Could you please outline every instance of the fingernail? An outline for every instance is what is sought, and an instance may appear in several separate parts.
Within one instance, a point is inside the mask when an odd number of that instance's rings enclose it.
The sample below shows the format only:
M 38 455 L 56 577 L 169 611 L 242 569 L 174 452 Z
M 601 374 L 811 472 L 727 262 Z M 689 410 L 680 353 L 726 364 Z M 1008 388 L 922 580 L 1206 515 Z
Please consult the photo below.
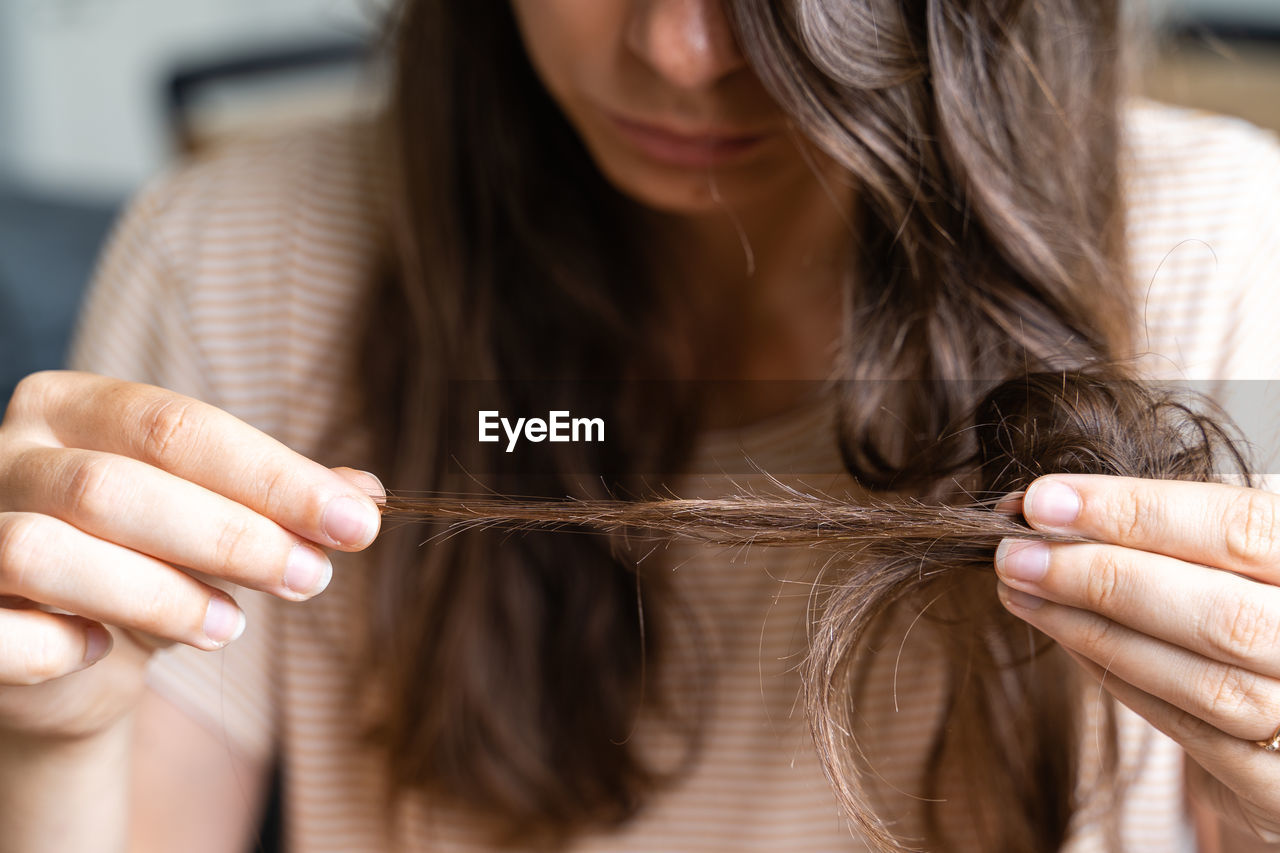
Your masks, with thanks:
M 216 594 L 210 598 L 203 627 L 207 637 L 219 646 L 225 645 L 240 637 L 246 626 L 246 616 L 229 598 Z
M 363 547 L 371 542 L 377 530 L 379 519 L 373 507 L 350 497 L 342 496 L 330 501 L 324 512 L 322 523 L 325 533 L 334 541 L 345 545 Z
M 372 482 L 369 488 L 368 493 L 373 500 L 380 505 L 385 503 L 386 497 L 386 490 L 379 477 L 372 473 L 364 470 L 359 470 L 358 472 L 368 477 Z
M 1062 527 L 1072 524 L 1079 515 L 1082 505 L 1081 499 L 1075 489 L 1058 480 L 1046 480 L 1033 483 L 1024 500 L 1024 514 L 1029 521 L 1055 527 Z
M 284 587 L 302 597 L 311 597 L 323 591 L 328 585 L 332 576 L 332 566 L 328 557 L 316 548 L 302 544 L 296 544 L 290 553 L 283 579 Z
M 1018 491 L 1001 498 L 994 508 L 994 511 L 1003 514 L 1019 514 L 1021 510 L 1021 502 L 1024 495 Z
M 85 664 L 91 664 L 103 658 L 112 647 L 113 641 L 109 631 L 101 625 L 94 624 L 87 627 L 86 635 L 86 647 L 83 660 Z
M 1045 543 L 1007 538 L 1000 542 L 996 550 L 995 561 L 998 574 L 1013 580 L 1035 583 L 1041 581 L 1047 573 L 1049 565 L 1049 547 Z
M 1002 602 L 1009 608 L 1031 611 L 1039 608 L 1044 603 L 1043 599 L 1000 584 L 998 588 L 998 594 Z

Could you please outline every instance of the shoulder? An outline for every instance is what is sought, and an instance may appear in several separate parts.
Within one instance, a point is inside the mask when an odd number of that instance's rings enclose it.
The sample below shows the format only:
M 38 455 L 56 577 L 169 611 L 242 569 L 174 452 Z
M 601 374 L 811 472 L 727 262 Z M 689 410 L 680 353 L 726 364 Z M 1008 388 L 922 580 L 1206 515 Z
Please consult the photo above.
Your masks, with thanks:
M 339 396 L 336 365 L 356 344 L 353 324 L 380 262 L 382 233 L 370 126 L 328 125 L 228 145 L 157 178 L 136 197 L 115 229 L 87 299 L 72 358 L 76 367 L 162 385 L 205 399 L 304 450 L 318 433 L 321 417 Z M 315 418 L 299 420 L 298 411 L 313 411 Z
M 1185 167 L 1199 163 L 1229 167 L 1234 163 L 1247 168 L 1249 161 L 1239 162 L 1240 155 L 1274 160 L 1277 149 L 1277 134 L 1236 117 L 1134 97 L 1125 105 L 1124 127 L 1130 146 L 1129 154 L 1141 165 L 1166 174 L 1189 171 Z
M 1275 212 L 1280 181 L 1280 141 L 1275 134 L 1240 119 L 1137 99 L 1127 112 L 1122 166 L 1130 208 L 1130 230 L 1134 238 L 1155 243 L 1177 239 L 1199 239 L 1231 248 L 1249 234 L 1259 211 Z
M 255 260 L 320 253 L 329 245 L 363 248 L 377 237 L 376 202 L 373 195 L 372 129 L 367 125 L 318 125 L 280 135 L 246 140 L 225 145 L 158 178 L 138 199 L 137 206 L 164 242 L 171 257 L 193 273 L 224 255 L 231 244 L 246 269 Z
M 1126 143 L 1122 157 L 1132 275 L 1141 295 L 1147 349 L 1168 361 L 1173 373 L 1204 378 L 1228 378 L 1249 342 L 1246 327 L 1260 316 L 1273 323 L 1278 306 L 1272 304 L 1280 283 L 1274 259 L 1280 248 L 1280 142 L 1275 134 L 1239 119 L 1137 99 L 1126 112 Z

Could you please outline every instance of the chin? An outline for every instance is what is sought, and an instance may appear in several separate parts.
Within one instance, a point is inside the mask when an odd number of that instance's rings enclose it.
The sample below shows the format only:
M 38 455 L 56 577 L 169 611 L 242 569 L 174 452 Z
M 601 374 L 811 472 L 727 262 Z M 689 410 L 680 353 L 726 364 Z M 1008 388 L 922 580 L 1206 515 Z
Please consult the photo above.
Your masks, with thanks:
M 724 205 L 732 203 L 721 185 L 717 192 L 713 192 L 708 178 L 704 175 L 693 179 L 678 180 L 620 181 L 609 178 L 618 190 L 640 205 L 662 213 L 677 215 L 694 215 L 710 213 L 722 209 Z
M 693 216 L 723 211 L 726 206 L 737 207 L 768 195 L 770 182 L 766 176 L 751 173 L 756 170 L 731 169 L 712 173 L 708 170 L 631 167 L 613 163 L 596 161 L 606 178 L 617 190 L 641 205 L 665 214 Z

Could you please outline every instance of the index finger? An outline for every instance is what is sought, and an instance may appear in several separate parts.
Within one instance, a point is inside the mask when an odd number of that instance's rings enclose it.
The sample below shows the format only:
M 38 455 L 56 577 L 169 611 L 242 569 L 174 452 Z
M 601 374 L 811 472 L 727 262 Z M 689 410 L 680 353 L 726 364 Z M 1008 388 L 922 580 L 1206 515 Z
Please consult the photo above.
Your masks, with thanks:
M 1280 583 L 1280 498 L 1263 490 L 1232 485 L 1183 481 L 1168 481 L 1100 475 L 1054 474 L 1032 482 L 1023 501 L 1023 514 L 1034 529 L 1058 533 L 1066 533 L 1232 571 L 1271 583 Z
M 81 381 L 48 383 L 40 406 L 45 424 L 54 438 L 63 445 L 129 456 L 204 487 L 253 510 L 304 538 L 339 550 L 359 550 L 370 545 L 379 530 L 380 514 L 372 498 L 338 474 L 292 450 L 280 442 L 221 409 L 161 388 L 85 374 Z

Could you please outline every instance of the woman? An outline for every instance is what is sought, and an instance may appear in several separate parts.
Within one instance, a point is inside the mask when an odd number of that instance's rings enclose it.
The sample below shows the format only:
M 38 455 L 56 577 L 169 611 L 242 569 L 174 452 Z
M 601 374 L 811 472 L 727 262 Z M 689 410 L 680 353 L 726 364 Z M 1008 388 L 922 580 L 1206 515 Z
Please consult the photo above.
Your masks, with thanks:
M 912 469 L 910 448 L 972 405 L 971 389 L 1026 369 L 1154 354 L 1133 369 L 1210 378 L 1273 378 L 1280 370 L 1270 336 L 1280 156 L 1273 141 L 1233 122 L 1122 102 L 1115 3 L 713 2 L 709 0 L 516 0 L 510 6 L 417 1 L 400 10 L 397 86 L 384 150 L 345 127 L 240 147 L 161 182 L 137 202 L 106 257 L 74 358 L 78 367 L 171 390 L 79 373 L 34 376 L 19 389 L 0 433 L 0 559 L 4 841 L 11 849 L 237 849 L 251 831 L 273 756 L 283 759 L 290 845 L 300 850 L 577 846 L 583 849 L 864 849 L 839 818 L 814 756 L 790 716 L 803 622 L 811 560 L 673 550 L 659 572 L 589 536 L 380 541 L 376 561 L 352 558 L 377 536 L 376 477 L 311 461 L 373 468 L 403 488 L 475 488 L 469 474 L 522 494 L 639 487 L 658 471 L 678 494 L 727 490 L 719 465 L 739 450 L 768 472 L 850 472 L 872 486 L 927 488 L 931 471 Z M 1210 485 L 1062 476 L 1036 482 L 1022 507 L 1032 525 L 1098 541 L 998 551 L 1001 601 L 1054 639 L 1134 713 L 1119 718 L 1128 794 L 1108 806 L 1127 849 L 1170 849 L 1186 840 L 1183 769 L 1201 831 L 1240 851 L 1280 841 L 1277 757 L 1261 747 L 1280 723 L 1276 501 L 1267 491 Z M 1018 849 L 1016 838 L 1103 850 L 1097 797 L 1053 814 L 994 798 L 1002 779 L 982 766 L 950 765 L 922 783 L 920 745 L 941 725 L 935 633 L 901 631 L 878 663 L 879 702 L 865 707 L 889 827 L 934 849 Z M 560 447 L 551 461 L 471 440 L 480 410 L 603 412 L 611 442 Z M 795 383 L 681 381 L 818 378 L 873 379 L 839 412 Z M 1218 267 L 1174 254 L 1168 273 L 1155 267 L 1186 236 L 1214 244 Z M 1016 794 L 1033 801 L 1070 801 L 1066 776 Z M 1085 721 L 1081 778 L 1097 755 Z M 204 580 L 235 583 L 235 603 Z

